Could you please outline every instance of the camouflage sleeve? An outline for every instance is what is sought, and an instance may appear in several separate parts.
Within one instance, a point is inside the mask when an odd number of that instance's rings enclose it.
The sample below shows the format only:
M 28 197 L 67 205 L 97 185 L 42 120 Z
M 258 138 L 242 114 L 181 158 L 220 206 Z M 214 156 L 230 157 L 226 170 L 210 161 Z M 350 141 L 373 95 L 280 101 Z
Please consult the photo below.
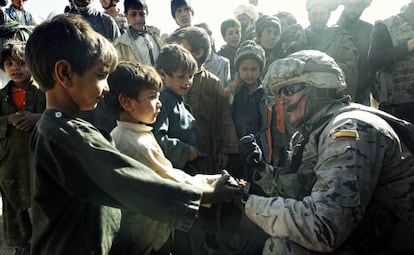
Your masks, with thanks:
M 254 178 L 254 182 L 260 186 L 260 187 L 267 195 L 272 196 L 278 195 L 277 188 L 276 190 L 275 180 L 278 178 L 273 175 L 275 174 L 274 169 L 271 165 L 267 164 L 264 170 L 259 173 L 256 169 L 253 176 Z
M 369 114 L 357 120 L 351 115 L 335 118 L 335 120 L 325 128 L 320 137 L 315 151 L 316 161 L 312 166 L 316 179 L 309 194 L 298 200 L 286 197 L 262 197 L 254 195 L 250 196 L 245 206 L 246 215 L 272 237 L 289 239 L 307 249 L 323 252 L 333 251 L 342 245 L 361 220 L 372 194 L 384 163 L 389 165 L 389 161 L 395 160 L 400 156 L 398 139 L 395 134 L 385 121 Z M 367 124 L 360 120 L 365 119 L 375 124 Z M 301 167 L 305 167 L 303 163 L 307 160 L 304 156 Z

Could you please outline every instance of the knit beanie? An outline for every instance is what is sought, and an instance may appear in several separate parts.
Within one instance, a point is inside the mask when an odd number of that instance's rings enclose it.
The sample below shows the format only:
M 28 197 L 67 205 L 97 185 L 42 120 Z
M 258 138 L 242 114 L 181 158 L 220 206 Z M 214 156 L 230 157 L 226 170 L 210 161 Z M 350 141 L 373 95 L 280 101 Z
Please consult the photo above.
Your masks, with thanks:
M 256 28 L 255 26 L 257 36 L 260 36 L 263 31 L 266 27 L 275 27 L 278 31 L 280 35 L 281 30 L 281 26 L 280 21 L 277 17 L 274 16 L 264 15 L 258 19 L 256 23 Z
M 256 44 L 256 42 L 252 40 L 246 40 L 240 44 L 240 46 L 235 55 L 234 61 L 236 70 L 238 70 L 240 64 L 243 60 L 248 59 L 253 59 L 257 61 L 259 63 L 260 69 L 262 72 L 266 62 L 265 53 L 264 49 L 258 44 Z

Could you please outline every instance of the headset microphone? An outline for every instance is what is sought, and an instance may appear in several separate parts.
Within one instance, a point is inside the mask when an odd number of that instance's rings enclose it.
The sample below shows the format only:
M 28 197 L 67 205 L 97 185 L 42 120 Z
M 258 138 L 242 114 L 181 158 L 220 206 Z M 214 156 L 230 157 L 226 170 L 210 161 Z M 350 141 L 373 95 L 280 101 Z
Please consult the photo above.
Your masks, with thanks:
M 297 108 L 299 104 L 302 100 L 303 99 L 305 94 L 303 94 L 296 103 L 291 104 L 286 107 L 285 111 L 288 112 L 292 112 L 297 109 Z
M 298 102 L 288 105 L 285 110 L 287 112 L 292 112 L 298 107 L 299 101 Z

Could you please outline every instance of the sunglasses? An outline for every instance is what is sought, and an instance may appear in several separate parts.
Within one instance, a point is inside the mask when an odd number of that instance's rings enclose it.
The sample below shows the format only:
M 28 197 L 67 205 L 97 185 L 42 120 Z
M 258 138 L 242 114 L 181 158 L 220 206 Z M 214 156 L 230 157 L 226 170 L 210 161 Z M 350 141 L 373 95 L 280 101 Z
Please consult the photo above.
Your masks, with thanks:
M 303 83 L 295 83 L 297 84 L 292 84 L 284 87 L 280 89 L 278 93 L 279 95 L 279 97 L 282 93 L 286 96 L 291 96 L 304 89 L 307 86 Z

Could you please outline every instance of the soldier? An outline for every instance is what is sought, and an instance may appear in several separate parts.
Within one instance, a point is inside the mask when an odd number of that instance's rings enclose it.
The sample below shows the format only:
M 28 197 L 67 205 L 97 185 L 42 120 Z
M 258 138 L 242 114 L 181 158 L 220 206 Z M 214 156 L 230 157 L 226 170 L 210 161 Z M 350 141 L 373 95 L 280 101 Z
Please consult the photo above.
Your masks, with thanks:
M 357 48 L 350 34 L 342 28 L 337 26 L 327 26 L 332 11 L 336 9 L 339 3 L 339 0 L 306 0 L 306 7 L 310 26 L 305 29 L 306 39 L 306 44 L 304 49 L 318 50 L 323 52 L 334 58 L 345 74 L 347 85 L 346 91 L 354 101 L 356 93 L 357 72 L 357 65 L 359 53 Z
M 370 36 L 372 32 L 373 25 L 361 19 L 360 18 L 365 9 L 369 7 L 372 1 L 373 0 L 342 0 L 342 4 L 344 8 L 338 21 L 338 26 L 346 30 L 352 37 L 353 41 L 359 52 L 358 64 L 357 67 L 358 75 L 355 98 L 354 97 L 355 102 L 367 105 L 370 105 L 370 96 L 371 90 L 374 86 L 374 75 L 372 74 L 371 67 L 368 62 L 367 58 L 370 41 Z
M 326 54 L 319 51 L 305 50 L 294 53 L 283 59 L 276 60 L 270 67 L 265 79 L 265 87 L 281 98 L 287 120 L 299 130 L 292 138 L 291 159 L 287 167 L 272 166 L 264 162 L 261 152 L 251 136 L 242 138 L 240 151 L 255 170 L 254 180 L 269 194 L 274 197 L 249 196 L 245 204 L 245 214 L 271 236 L 266 242 L 263 254 L 314 254 L 318 252 L 329 252 L 337 254 L 410 254 L 414 251 L 414 202 L 412 197 L 414 184 L 414 160 L 410 143 L 405 144 L 396 133 L 398 129 L 390 127 L 393 122 L 399 121 L 407 125 L 411 124 L 378 110 L 358 104 L 350 103 L 350 98 L 343 93 L 346 87 L 344 75 L 338 64 Z
M 398 14 L 382 21 L 377 21 L 372 32 L 371 43 L 370 49 L 368 53 L 368 60 L 376 71 L 379 77 L 380 88 L 378 97 L 376 98 L 380 103 L 379 108 L 387 112 L 414 123 L 414 115 L 412 112 L 414 105 L 414 8 L 414 1 L 412 0 L 407 5 L 403 7 L 401 13 Z

